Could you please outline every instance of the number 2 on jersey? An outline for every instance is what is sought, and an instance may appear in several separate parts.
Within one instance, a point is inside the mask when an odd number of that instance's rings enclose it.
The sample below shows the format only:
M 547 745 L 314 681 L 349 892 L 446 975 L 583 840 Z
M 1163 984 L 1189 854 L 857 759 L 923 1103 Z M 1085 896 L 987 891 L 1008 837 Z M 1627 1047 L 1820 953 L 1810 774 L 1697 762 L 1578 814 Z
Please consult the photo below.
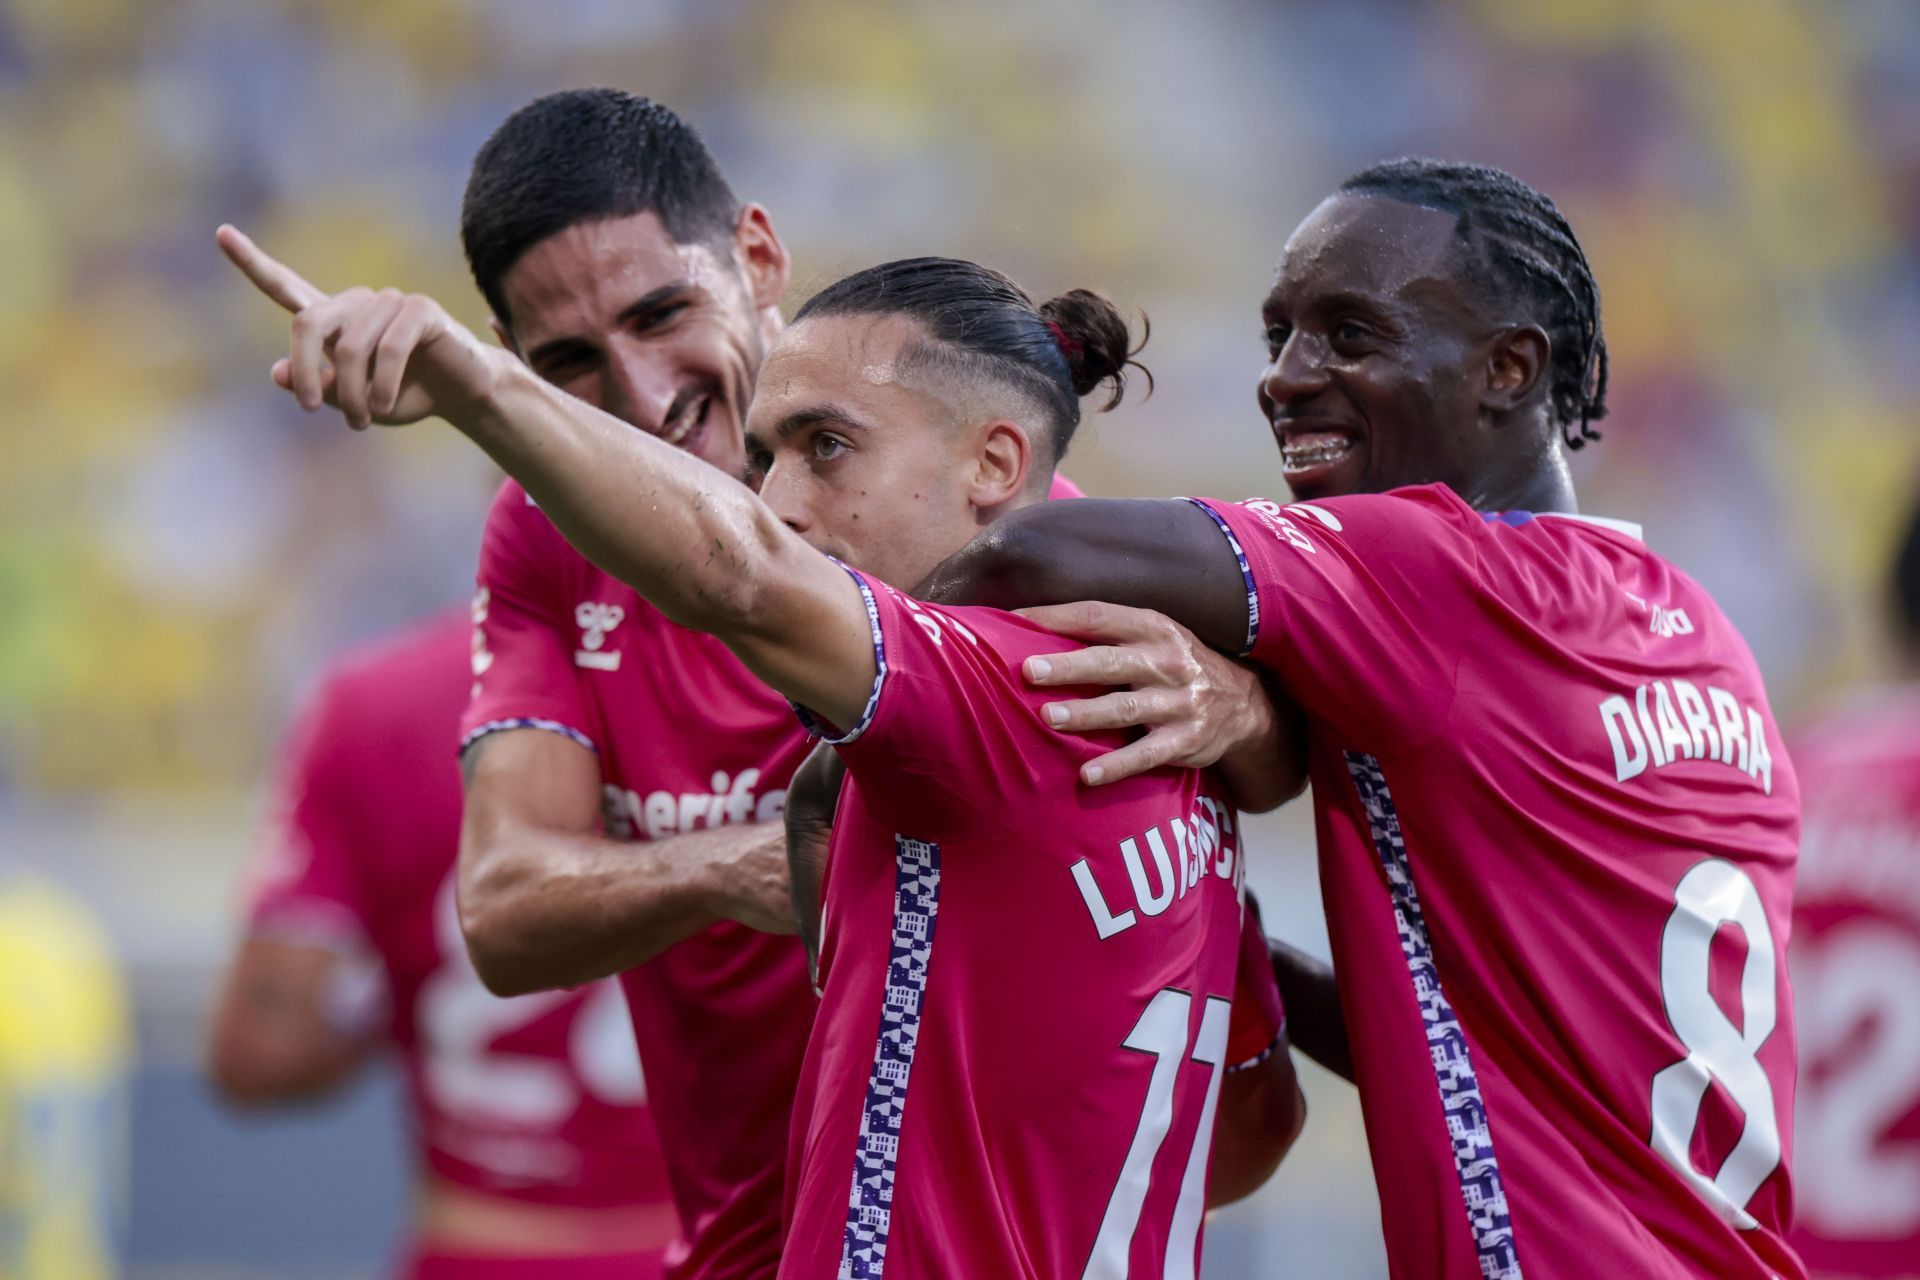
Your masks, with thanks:
M 1127 1280 L 1131 1243 L 1144 1207 L 1156 1157 L 1173 1123 L 1175 1082 L 1188 1047 L 1187 1031 L 1193 997 L 1185 991 L 1167 987 L 1154 995 L 1121 1046 L 1154 1057 L 1142 1112 L 1081 1280 Z M 1207 1090 L 1167 1238 L 1162 1280 L 1192 1280 L 1214 1122 L 1229 1032 L 1230 1001 L 1209 995 L 1192 1048 L 1192 1060 L 1210 1067 Z
M 1782 1145 L 1771 1082 L 1756 1055 L 1775 1028 L 1777 969 L 1774 940 L 1753 880 L 1731 863 L 1710 858 L 1693 866 L 1676 885 L 1676 905 L 1663 931 L 1659 958 L 1661 992 L 1669 1022 L 1688 1055 L 1655 1074 L 1651 1083 L 1652 1145 L 1729 1223 L 1744 1231 L 1758 1226 L 1744 1206 L 1781 1161 Z M 1742 1111 L 1746 1122 L 1734 1147 L 1712 1177 L 1695 1168 L 1688 1152 L 1707 1090 L 1718 1079 Z M 1730 921 L 1746 936 L 1747 952 L 1740 984 L 1742 1025 L 1736 1028 L 1709 990 L 1710 956 L 1716 931 Z

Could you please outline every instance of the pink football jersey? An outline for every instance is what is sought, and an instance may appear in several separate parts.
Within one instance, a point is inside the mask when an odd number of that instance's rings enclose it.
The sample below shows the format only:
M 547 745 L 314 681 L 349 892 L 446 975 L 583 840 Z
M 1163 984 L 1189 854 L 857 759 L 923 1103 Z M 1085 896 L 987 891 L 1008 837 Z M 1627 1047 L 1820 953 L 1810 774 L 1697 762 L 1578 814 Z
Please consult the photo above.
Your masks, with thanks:
M 747 672 L 720 640 L 670 623 L 630 587 L 603 573 L 572 548 L 515 483 L 505 484 L 487 521 L 474 608 L 473 697 L 465 716 L 465 741 L 505 728 L 532 727 L 565 735 L 597 752 L 604 786 L 603 825 L 608 835 L 646 841 L 730 823 L 781 820 L 788 781 L 811 744 L 784 701 Z M 702 1279 L 771 1275 L 776 1264 L 794 1070 L 803 1053 L 815 1006 L 801 942 L 725 921 L 622 976 L 675 1198 L 692 1252 L 671 1274 Z
M 1786 1242 L 1795 1045 L 1785 959 L 1798 831 L 1798 790 L 1747 646 L 1703 590 L 1646 548 L 1632 526 L 1571 516 L 1482 515 L 1439 485 L 1297 505 L 1204 503 L 1241 557 L 1249 598 L 1248 650 L 1307 711 L 1324 902 L 1395 1278 L 1499 1280 L 1587 1277 L 1799 1277 L 1805 1272 Z
M 461 783 L 452 751 L 467 693 L 469 629 L 463 615 L 452 613 L 348 657 L 325 675 L 298 720 L 279 764 L 270 842 L 253 890 L 250 917 L 253 935 L 296 939 L 378 954 L 390 997 L 390 1036 L 404 1062 L 421 1158 L 434 1173 L 457 1184 L 533 1202 L 588 1207 L 669 1203 L 665 1173 L 618 987 L 607 981 L 577 990 L 499 999 L 485 990 L 472 969 L 456 920 L 453 883 L 461 814 Z
M 1833 1280 L 1891 1280 L 1920 1274 L 1920 687 L 1867 691 L 1817 722 L 1795 740 L 1794 754 L 1806 804 L 1792 955 L 1800 1018 L 1802 1074 L 1797 1116 L 1795 1241 L 1813 1274 Z
M 1028 689 L 1018 671 L 1027 655 L 1058 651 L 1061 639 L 1005 612 L 926 606 L 856 574 L 868 601 L 880 675 L 862 721 L 837 740 L 849 770 L 822 889 L 821 1008 L 799 1081 L 789 1182 L 789 1236 L 780 1276 L 917 1278 L 1195 1276 L 1212 1128 L 1223 1072 L 1274 1043 L 1278 997 L 1233 1001 L 1243 930 L 1243 862 L 1233 813 L 1208 775 L 1167 769 L 1093 792 L 1078 785 L 1078 766 L 1122 739 L 1064 736 L 1045 725 L 1038 708 L 1059 694 Z M 1230 1028 L 1230 1001 L 1246 1011 L 1248 1025 Z M 1271 968 L 1254 966 L 1271 990 Z

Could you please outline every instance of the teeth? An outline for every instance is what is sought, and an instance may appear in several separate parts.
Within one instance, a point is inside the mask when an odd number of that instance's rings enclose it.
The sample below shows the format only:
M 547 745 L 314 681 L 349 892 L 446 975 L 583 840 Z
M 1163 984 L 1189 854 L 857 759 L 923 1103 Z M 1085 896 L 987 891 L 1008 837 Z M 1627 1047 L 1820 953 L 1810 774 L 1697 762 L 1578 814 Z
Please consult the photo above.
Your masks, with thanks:
M 1282 445 L 1283 465 L 1290 469 L 1299 469 L 1331 463 L 1343 457 L 1350 451 L 1353 443 L 1349 440 L 1336 440 L 1311 444 Z

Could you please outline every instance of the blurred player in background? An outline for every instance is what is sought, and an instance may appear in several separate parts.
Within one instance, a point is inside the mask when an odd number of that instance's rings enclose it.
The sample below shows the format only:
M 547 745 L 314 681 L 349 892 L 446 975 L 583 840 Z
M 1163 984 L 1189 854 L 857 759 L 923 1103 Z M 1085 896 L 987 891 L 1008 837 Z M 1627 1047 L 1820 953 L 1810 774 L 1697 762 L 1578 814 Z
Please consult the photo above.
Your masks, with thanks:
M 118 1273 L 117 1259 L 125 1231 L 129 1080 L 133 1033 L 124 983 L 104 928 L 83 904 L 49 881 L 0 865 L 0 1276 L 8 1280 L 107 1280 Z
M 1618 522 L 1578 516 L 1566 455 L 1605 412 L 1606 362 L 1597 288 L 1572 230 L 1549 199 L 1499 170 L 1410 159 L 1358 172 L 1292 233 L 1263 306 L 1269 357 L 1257 389 L 1296 502 L 1082 502 L 1029 508 L 996 525 L 935 582 L 935 595 L 1015 606 L 1102 600 L 1164 612 L 1219 648 L 1249 654 L 1307 714 L 1323 890 L 1337 976 L 1293 951 L 1275 954 L 1297 1043 L 1359 1084 L 1393 1276 L 1457 1279 L 1801 1277 L 1805 1271 L 1787 1243 L 1795 1041 L 1785 955 L 1799 823 L 1797 788 L 1750 651 L 1709 596 Z M 1029 672 L 1043 684 L 1107 683 L 1112 665 L 1082 649 Z M 1082 635 L 1109 605 L 1050 611 Z M 1100 723 L 1098 705 L 1069 707 L 1068 724 Z
M 213 1078 L 228 1100 L 247 1106 L 306 1100 L 338 1088 L 381 1049 L 396 1049 L 404 1068 L 420 1179 L 409 1251 L 397 1274 L 420 1280 L 659 1276 L 677 1225 L 621 994 L 613 983 L 504 999 L 487 992 L 475 974 L 459 932 L 454 891 L 462 793 L 453 748 L 468 693 L 471 625 L 462 609 L 344 657 L 322 676 L 290 734 L 278 765 L 269 838 L 251 886 L 246 937 L 228 975 L 215 1019 L 210 1056 Z
M 295 313 L 293 349 L 273 374 L 307 406 L 333 401 L 354 426 L 442 416 L 470 435 L 533 491 L 559 528 L 680 624 L 723 637 L 749 669 L 833 727 L 858 787 L 835 840 L 822 942 L 823 1009 L 801 1074 L 784 1276 L 879 1273 L 889 1255 L 897 1276 L 1195 1274 L 1216 1105 L 1241 1124 L 1242 1102 L 1265 1121 L 1264 1177 L 1298 1130 L 1299 1106 L 1270 968 L 1243 965 L 1242 860 L 1224 790 L 1196 770 L 1162 771 L 1084 803 L 1075 777 L 1099 746 L 1051 735 L 1014 675 L 1019 654 L 1048 635 L 1006 614 L 938 614 L 816 552 L 838 549 L 904 583 L 918 578 L 983 524 L 1045 497 L 1086 393 L 1120 374 L 1130 350 L 1126 326 L 1106 300 L 1079 291 L 1036 308 L 1012 283 L 973 264 L 933 258 L 883 265 L 828 287 L 780 341 L 752 416 L 754 447 L 776 510 L 738 482 L 544 384 L 416 294 L 392 310 L 365 289 L 327 297 L 227 227 L 220 243 L 261 290 Z M 1256 780 L 1268 805 L 1300 785 L 1271 716 L 1226 775 Z M 925 1037 L 923 1104 L 906 1111 L 917 1044 Z M 1237 1058 L 1243 1070 L 1222 1105 L 1222 1074 Z M 1256 988 L 1234 999 L 1240 973 Z
M 1920 507 L 1904 528 L 1890 581 L 1896 672 L 1893 683 L 1859 692 L 1802 731 L 1794 745 L 1806 801 L 1806 821 L 1796 902 L 1792 960 L 1802 1016 L 1797 1242 L 1813 1274 L 1833 1280 L 1894 1280 L 1920 1276 Z

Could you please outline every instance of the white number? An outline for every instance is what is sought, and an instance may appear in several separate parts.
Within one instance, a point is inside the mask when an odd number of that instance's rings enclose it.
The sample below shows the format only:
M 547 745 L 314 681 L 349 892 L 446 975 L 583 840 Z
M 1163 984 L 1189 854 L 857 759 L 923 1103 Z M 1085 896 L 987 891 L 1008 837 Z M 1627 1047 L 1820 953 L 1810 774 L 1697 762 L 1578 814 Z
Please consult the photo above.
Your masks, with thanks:
M 1081 1280 L 1126 1280 L 1131 1244 L 1150 1184 L 1153 1164 L 1172 1124 L 1174 1086 L 1186 1049 L 1192 996 L 1169 987 L 1156 993 L 1122 1044 L 1126 1049 L 1151 1055 L 1154 1061 L 1143 1109 Z M 1191 1280 L 1204 1200 L 1207 1167 L 1228 1034 L 1230 1002 L 1219 997 L 1207 997 L 1191 1059 L 1212 1067 L 1199 1125 L 1183 1176 L 1179 1199 L 1170 1228 L 1163 1273 L 1165 1280 Z
M 551 1125 L 565 1120 L 578 1104 L 581 1083 L 598 1099 L 611 1105 L 635 1105 L 645 1100 L 644 1086 L 619 987 L 611 981 L 597 984 L 576 1016 L 569 1041 L 573 1072 L 559 1061 L 491 1052 L 489 1046 L 502 1034 L 527 1025 L 573 997 L 568 991 L 549 991 L 502 999 L 485 990 L 473 969 L 458 924 L 453 878 L 450 874 L 435 902 L 435 930 L 443 964 L 423 983 L 418 1000 L 425 1086 L 439 1106 L 453 1114 L 526 1126 Z
M 1809 1176 L 1797 1182 L 1798 1207 L 1804 1220 L 1823 1235 L 1896 1239 L 1920 1233 L 1920 1156 L 1911 1145 L 1885 1141 L 1896 1122 L 1920 1108 L 1920 941 L 1878 921 L 1843 924 L 1795 957 L 1796 988 L 1800 994 L 1802 1058 L 1809 1065 L 1833 1055 L 1833 1069 L 1818 1079 L 1804 1072 L 1799 1100 L 1798 1157 Z
M 1743 1207 L 1780 1162 L 1781 1142 L 1771 1084 L 1755 1055 L 1774 1029 L 1777 1017 L 1775 944 L 1758 894 L 1749 876 L 1728 862 L 1707 859 L 1689 870 L 1676 887 L 1676 906 L 1664 929 L 1660 954 L 1661 990 L 1669 1022 L 1688 1054 L 1652 1077 L 1652 1146 L 1733 1226 L 1744 1231 L 1758 1225 Z M 1740 1107 L 1746 1121 L 1734 1148 L 1711 1179 L 1691 1164 L 1689 1148 L 1706 1090 L 1717 1079 Z M 1745 933 L 1747 952 L 1740 988 L 1743 1027 L 1735 1027 L 1709 991 L 1710 952 L 1717 929 L 1731 921 Z

